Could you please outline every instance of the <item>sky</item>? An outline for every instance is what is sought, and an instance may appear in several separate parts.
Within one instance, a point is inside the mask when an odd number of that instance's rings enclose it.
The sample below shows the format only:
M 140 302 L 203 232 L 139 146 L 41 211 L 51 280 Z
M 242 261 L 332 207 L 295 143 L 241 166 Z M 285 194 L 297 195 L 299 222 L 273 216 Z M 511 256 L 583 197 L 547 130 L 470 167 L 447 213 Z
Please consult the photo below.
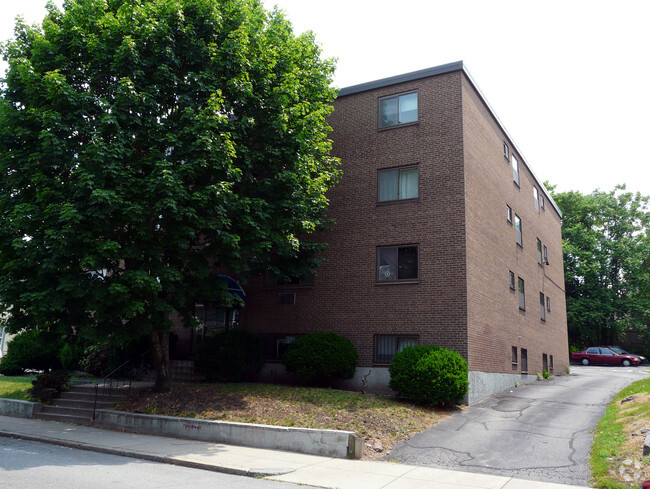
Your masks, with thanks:
M 595 190 L 610 191 L 618 184 L 625 184 L 627 189 L 650 196 L 650 155 L 646 149 L 650 140 L 650 91 L 647 87 L 650 77 L 650 2 L 646 0 L 547 0 L 543 2 L 520 0 L 263 0 L 267 10 L 277 4 L 293 24 L 295 33 L 313 30 L 325 56 L 338 59 L 334 85 L 339 88 L 462 60 L 489 104 L 511 137 L 518 151 L 540 179 L 556 185 L 558 191 L 576 190 L 586 194 Z M 0 0 L 0 40 L 12 37 L 15 16 L 22 15 L 29 23 L 42 21 L 46 0 Z M 4 71 L 6 64 L 0 62 L 0 70 Z

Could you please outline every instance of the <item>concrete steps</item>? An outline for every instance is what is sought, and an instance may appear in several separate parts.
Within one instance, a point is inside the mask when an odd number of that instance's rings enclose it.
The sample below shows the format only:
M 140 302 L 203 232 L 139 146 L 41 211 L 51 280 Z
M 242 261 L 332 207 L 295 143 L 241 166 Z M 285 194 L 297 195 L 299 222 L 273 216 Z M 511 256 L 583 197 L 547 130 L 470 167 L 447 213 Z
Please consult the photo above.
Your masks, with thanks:
M 59 398 L 52 400 L 51 404 L 43 405 L 41 410 L 36 417 L 44 420 L 75 424 L 88 425 L 92 425 L 96 394 L 94 384 L 86 384 L 82 385 L 74 385 L 67 391 L 63 392 Z M 131 391 L 127 386 L 116 388 L 112 388 L 100 385 L 97 394 L 97 409 L 104 409 L 109 408 L 121 401 L 127 399 Z

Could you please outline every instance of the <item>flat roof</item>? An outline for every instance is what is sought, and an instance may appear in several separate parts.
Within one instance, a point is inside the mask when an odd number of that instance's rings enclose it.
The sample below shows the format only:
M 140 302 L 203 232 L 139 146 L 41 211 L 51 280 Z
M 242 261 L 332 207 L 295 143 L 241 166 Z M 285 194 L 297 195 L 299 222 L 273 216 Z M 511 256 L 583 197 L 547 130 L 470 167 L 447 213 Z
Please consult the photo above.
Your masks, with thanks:
M 340 89 L 337 97 L 341 97 L 380 88 L 411 81 L 457 71 L 462 71 L 471 83 L 481 99 L 486 106 L 505 135 L 517 151 L 521 160 L 537 182 L 542 192 L 546 195 L 547 198 L 562 219 L 562 213 L 561 211 L 541 181 L 534 172 L 508 132 L 505 127 L 496 114 L 481 91 L 462 60 L 459 61 L 437 66 L 416 71 L 367 82 Z

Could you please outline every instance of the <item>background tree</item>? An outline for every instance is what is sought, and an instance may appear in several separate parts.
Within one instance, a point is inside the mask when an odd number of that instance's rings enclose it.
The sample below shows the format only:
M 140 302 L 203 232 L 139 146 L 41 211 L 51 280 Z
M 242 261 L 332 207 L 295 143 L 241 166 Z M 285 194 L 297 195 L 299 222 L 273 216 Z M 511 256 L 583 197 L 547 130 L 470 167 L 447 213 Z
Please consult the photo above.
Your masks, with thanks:
M 650 254 L 650 213 L 648 209 L 649 198 L 625 191 L 625 186 L 618 186 L 611 192 L 595 191 L 587 196 L 575 191 L 561 193 L 553 193 L 554 187 L 548 186 L 563 215 L 562 228 L 569 337 L 572 344 L 578 346 L 593 344 L 614 344 L 624 339 L 626 332 L 632 330 L 642 331 L 647 330 L 650 317 L 650 299 L 648 293 L 650 282 L 650 272 L 648 265 Z
M 337 161 L 329 156 L 330 144 L 326 119 L 336 92 L 330 87 L 334 63 L 323 59 L 311 33 L 296 36 L 281 12 L 266 12 L 257 0 L 66 0 L 61 11 L 51 4 L 41 27 L 17 23 L 14 39 L 4 44 L 3 55 L 9 66 L 0 97 L 0 298 L 12 314 L 7 323 L 9 330 L 43 329 L 119 343 L 150 334 L 157 373 L 156 390 L 169 389 L 168 362 L 169 314 L 175 310 L 190 324 L 195 298 L 227 304 L 235 300 L 210 272 L 225 266 L 243 281 L 265 269 L 301 276 L 315 269 L 321 244 L 305 240 L 305 236 L 327 224 L 325 193 L 337 177 Z

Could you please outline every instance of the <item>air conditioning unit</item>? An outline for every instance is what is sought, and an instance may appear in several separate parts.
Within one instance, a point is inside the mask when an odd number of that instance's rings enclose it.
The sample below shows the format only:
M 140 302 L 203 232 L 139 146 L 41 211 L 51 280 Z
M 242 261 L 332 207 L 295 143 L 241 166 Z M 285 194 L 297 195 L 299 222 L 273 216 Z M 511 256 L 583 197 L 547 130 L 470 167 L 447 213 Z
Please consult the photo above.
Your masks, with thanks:
M 382 265 L 384 266 L 379 266 L 379 280 L 394 280 L 395 278 L 395 274 L 391 266 L 392 265 Z

